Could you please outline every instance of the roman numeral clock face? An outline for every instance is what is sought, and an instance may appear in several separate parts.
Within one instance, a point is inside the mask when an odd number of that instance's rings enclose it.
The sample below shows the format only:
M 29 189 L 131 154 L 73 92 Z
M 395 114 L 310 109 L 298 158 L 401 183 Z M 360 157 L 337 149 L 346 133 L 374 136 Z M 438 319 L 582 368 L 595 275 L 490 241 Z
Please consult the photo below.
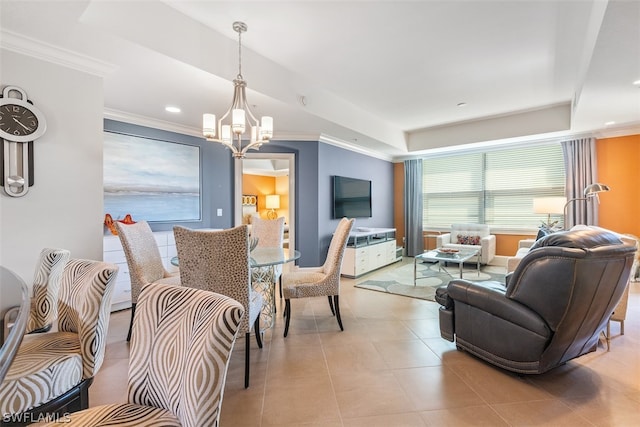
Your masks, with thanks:
M 29 103 L 18 99 L 5 98 L 0 101 L 0 138 L 10 141 L 17 142 L 28 142 L 40 137 L 44 133 L 45 127 L 44 119 L 41 113 Z

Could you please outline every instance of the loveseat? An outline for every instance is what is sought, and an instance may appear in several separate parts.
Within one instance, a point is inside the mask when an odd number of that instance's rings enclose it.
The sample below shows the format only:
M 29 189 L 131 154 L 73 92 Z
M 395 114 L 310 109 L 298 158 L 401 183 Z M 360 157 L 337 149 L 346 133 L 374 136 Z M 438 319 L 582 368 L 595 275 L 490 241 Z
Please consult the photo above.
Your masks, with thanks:
M 436 243 L 436 248 L 452 248 L 457 249 L 472 248 L 480 250 L 480 264 L 488 264 L 492 261 L 496 254 L 496 236 L 490 234 L 489 226 L 484 224 L 476 224 L 456 223 L 451 225 L 451 231 L 437 236 Z M 477 261 L 476 257 L 472 257 L 468 262 L 472 263 Z
M 538 240 L 523 258 L 513 273 L 507 275 L 505 284 L 493 281 L 479 282 L 455 279 L 436 290 L 436 300 L 442 305 L 439 312 L 441 336 L 450 341 L 455 341 L 457 347 L 504 369 L 523 374 L 543 373 L 572 359 L 595 350 L 601 333 L 625 291 L 634 259 L 635 245 L 623 242 L 616 233 L 595 227 L 587 227 L 583 229 L 555 233 Z

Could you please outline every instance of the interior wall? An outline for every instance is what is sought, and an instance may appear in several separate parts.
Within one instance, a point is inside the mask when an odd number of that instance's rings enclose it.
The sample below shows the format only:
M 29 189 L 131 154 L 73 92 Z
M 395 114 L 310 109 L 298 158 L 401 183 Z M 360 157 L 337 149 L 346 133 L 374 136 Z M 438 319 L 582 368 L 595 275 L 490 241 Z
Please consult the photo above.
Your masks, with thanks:
M 171 231 L 176 224 L 191 228 L 230 228 L 233 223 L 233 159 L 229 150 L 219 144 L 210 143 L 202 138 L 107 119 L 103 122 L 105 130 L 182 144 L 192 145 L 200 147 L 201 218 L 199 221 L 180 221 L 150 222 L 150 227 L 155 231 Z M 100 193 L 102 193 L 102 178 L 100 184 Z M 218 210 L 222 213 L 219 217 Z
M 266 218 L 267 209 L 266 208 L 266 195 L 274 194 L 276 191 L 276 182 L 275 177 L 270 176 L 247 174 L 243 174 L 242 189 L 243 194 L 250 195 L 257 195 L 257 211 L 262 218 Z
M 278 217 L 283 216 L 286 224 L 290 224 L 289 215 L 289 175 L 285 176 L 279 176 L 275 177 L 275 194 L 280 195 L 280 209 L 276 210 Z
M 0 48 L 1 86 L 16 85 L 25 90 L 29 98 L 44 114 L 47 124 L 46 134 L 34 142 L 34 184 L 25 196 L 17 198 L 8 196 L 0 188 L 0 264 L 15 271 L 31 287 L 35 267 L 41 250 L 46 247 L 69 249 L 73 258 L 102 259 L 103 212 L 102 182 L 103 170 L 102 138 L 103 124 L 103 83 L 100 77 L 9 51 Z
M 608 185 L 611 190 L 605 193 L 600 193 L 599 220 L 600 226 L 622 233 L 640 236 L 640 135 L 631 135 L 622 137 L 599 139 L 596 144 L 598 172 L 598 181 Z

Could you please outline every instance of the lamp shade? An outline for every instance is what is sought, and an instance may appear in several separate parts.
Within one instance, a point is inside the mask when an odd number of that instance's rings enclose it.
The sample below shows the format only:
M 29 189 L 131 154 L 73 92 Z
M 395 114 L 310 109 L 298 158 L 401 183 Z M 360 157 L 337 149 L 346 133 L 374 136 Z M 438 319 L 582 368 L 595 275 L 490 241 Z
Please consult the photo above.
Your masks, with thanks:
M 587 197 L 591 195 L 595 195 L 597 193 L 602 192 L 606 192 L 610 191 L 610 187 L 606 185 L 601 183 L 595 183 L 589 185 L 585 187 L 584 192 L 584 196 Z
M 280 207 L 280 196 L 276 194 L 274 195 L 267 195 L 266 198 L 266 204 L 265 204 L 267 209 L 279 209 Z
M 561 214 L 564 212 L 564 208 L 566 201 L 566 197 L 543 197 L 539 198 L 533 198 L 533 207 L 534 213 L 539 214 Z

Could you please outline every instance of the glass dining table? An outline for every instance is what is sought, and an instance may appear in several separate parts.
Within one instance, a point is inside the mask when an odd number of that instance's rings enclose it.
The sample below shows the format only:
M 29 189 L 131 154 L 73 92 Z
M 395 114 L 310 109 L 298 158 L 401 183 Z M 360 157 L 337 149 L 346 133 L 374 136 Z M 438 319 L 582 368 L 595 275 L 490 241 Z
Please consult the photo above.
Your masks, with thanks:
M 261 292 L 264 298 L 264 303 L 262 307 L 260 321 L 262 328 L 262 332 L 274 326 L 276 307 L 275 298 L 275 287 L 277 275 L 277 267 L 299 259 L 301 255 L 299 251 L 287 248 L 273 247 L 256 247 L 250 253 L 249 264 L 251 268 L 251 280 L 253 288 L 257 291 Z M 179 266 L 178 256 L 171 259 L 171 264 L 175 266 Z
M 19 347 L 26 328 L 30 307 L 30 299 L 28 293 L 28 289 L 24 281 L 17 275 L 7 268 L 0 266 L 0 383 L 3 380 Z

